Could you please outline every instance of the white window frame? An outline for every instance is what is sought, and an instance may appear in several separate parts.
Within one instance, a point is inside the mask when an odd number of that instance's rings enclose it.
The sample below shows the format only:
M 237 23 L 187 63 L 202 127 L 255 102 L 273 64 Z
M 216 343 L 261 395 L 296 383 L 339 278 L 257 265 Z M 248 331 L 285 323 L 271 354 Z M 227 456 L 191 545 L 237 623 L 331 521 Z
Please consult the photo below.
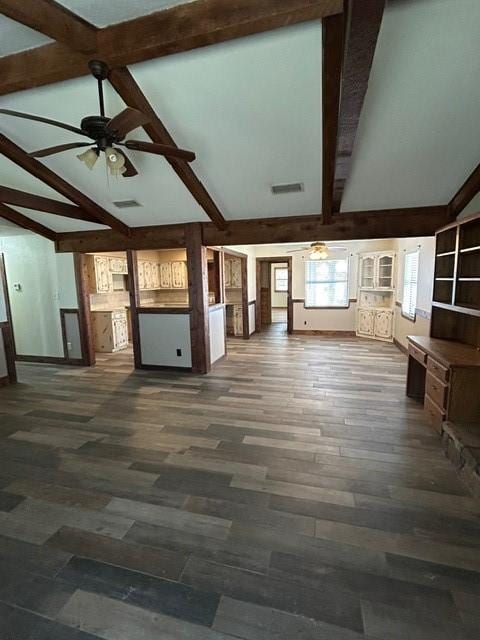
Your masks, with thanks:
M 315 280 L 309 281 L 308 276 L 309 264 L 312 263 L 317 264 L 321 261 L 315 261 L 305 260 L 305 297 L 304 308 L 349 308 L 349 280 L 350 262 L 348 257 L 342 258 L 329 258 L 325 260 L 321 260 L 322 263 L 345 261 L 346 263 L 346 274 L 344 279 L 326 280 Z M 331 283 L 346 283 L 345 294 L 345 302 L 342 304 L 308 304 L 308 288 L 310 285 L 321 284 L 328 284 Z
M 418 279 L 419 271 L 420 251 L 418 249 L 404 253 L 403 282 L 402 305 L 401 310 L 403 316 L 415 322 L 416 316 L 416 310 L 418 291 Z
M 274 270 L 274 292 L 277 293 L 288 293 L 288 266 L 286 267 L 275 267 Z M 277 283 L 277 272 L 280 271 L 285 271 L 286 273 L 286 278 L 281 278 L 280 280 L 285 283 L 285 287 L 284 289 L 280 288 L 278 288 Z

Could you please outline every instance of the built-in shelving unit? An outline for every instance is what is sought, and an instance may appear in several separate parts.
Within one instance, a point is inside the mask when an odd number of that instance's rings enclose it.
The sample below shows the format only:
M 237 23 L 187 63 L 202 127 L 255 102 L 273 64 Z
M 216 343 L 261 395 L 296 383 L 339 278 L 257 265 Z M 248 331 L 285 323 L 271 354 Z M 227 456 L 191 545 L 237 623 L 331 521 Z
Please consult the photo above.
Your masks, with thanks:
M 434 284 L 431 333 L 432 337 L 455 340 L 480 348 L 480 215 L 473 216 L 454 223 L 438 231 L 436 237 L 435 276 Z

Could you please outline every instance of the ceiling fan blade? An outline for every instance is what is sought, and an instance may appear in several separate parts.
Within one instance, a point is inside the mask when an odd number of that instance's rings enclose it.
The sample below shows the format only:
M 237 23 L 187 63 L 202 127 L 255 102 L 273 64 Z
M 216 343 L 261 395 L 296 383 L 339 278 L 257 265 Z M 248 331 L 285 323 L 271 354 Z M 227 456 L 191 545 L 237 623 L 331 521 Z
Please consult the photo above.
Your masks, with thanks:
M 191 163 L 196 158 L 195 153 L 175 147 L 170 146 L 157 143 L 153 143 L 133 140 L 127 140 L 124 145 L 130 149 L 161 155 L 168 157 L 178 158 Z
M 0 114 L 7 115 L 40 122 L 61 128 L 75 133 L 81 135 L 88 137 L 88 135 L 81 129 L 77 127 L 51 119 L 12 110 L 6 109 L 0 109 Z
M 138 172 L 133 164 L 128 157 L 124 152 L 117 149 L 118 152 L 125 158 L 125 162 L 124 166 L 126 170 L 122 175 L 124 177 L 132 177 L 139 174 L 138 173 Z
M 66 151 L 71 149 L 89 146 L 91 146 L 92 142 L 88 142 L 84 143 L 83 142 L 79 143 L 69 143 L 46 148 L 31 152 L 28 155 L 36 158 L 43 157 Z
M 309 247 L 307 247 L 303 248 L 294 250 L 290 250 L 285 253 L 287 253 L 304 252 L 310 249 Z
M 121 140 L 131 131 L 150 122 L 150 118 L 140 111 L 133 108 L 128 107 L 112 118 L 107 125 L 107 129 L 110 131 L 115 131 L 117 139 Z

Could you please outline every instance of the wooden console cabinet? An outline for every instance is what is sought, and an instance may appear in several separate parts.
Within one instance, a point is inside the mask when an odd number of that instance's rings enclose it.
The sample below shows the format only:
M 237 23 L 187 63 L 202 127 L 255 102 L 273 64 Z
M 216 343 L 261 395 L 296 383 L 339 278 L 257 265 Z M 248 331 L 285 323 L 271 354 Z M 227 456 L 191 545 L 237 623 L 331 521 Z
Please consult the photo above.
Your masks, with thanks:
M 434 427 L 440 432 L 443 420 L 457 422 L 480 422 L 480 351 L 471 345 L 423 336 L 408 336 L 408 355 L 407 396 L 424 399 L 424 407 L 430 418 Z

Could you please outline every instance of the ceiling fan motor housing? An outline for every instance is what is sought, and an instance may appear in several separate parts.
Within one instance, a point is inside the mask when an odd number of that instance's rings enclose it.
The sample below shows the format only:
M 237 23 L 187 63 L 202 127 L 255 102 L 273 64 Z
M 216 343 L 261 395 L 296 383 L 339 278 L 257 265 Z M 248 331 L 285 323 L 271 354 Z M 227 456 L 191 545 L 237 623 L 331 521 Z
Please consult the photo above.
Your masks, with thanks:
M 112 143 L 116 141 L 116 138 L 109 133 L 107 133 L 107 125 L 111 119 L 105 116 L 95 115 L 97 116 L 88 116 L 82 119 L 81 124 L 81 129 L 86 132 L 89 137 L 97 142 L 102 151 L 107 146 L 111 146 Z

